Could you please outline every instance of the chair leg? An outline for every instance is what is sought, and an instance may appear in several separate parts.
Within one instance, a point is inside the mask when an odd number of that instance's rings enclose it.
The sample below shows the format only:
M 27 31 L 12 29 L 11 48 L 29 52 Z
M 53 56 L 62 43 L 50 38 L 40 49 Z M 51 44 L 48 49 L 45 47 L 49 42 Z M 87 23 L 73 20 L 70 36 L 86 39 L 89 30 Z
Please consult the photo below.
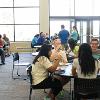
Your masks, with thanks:
M 44 93 L 47 93 L 45 89 L 44 88 Z
M 30 86 L 30 89 L 29 100 L 31 100 L 32 88 L 32 86 Z
M 19 65 L 17 71 L 17 76 L 20 76 L 18 72 L 19 68 Z
M 12 74 L 12 78 L 13 80 L 13 76 L 14 66 L 13 64 Z
M 74 96 L 73 91 L 72 89 L 72 100 L 74 100 Z

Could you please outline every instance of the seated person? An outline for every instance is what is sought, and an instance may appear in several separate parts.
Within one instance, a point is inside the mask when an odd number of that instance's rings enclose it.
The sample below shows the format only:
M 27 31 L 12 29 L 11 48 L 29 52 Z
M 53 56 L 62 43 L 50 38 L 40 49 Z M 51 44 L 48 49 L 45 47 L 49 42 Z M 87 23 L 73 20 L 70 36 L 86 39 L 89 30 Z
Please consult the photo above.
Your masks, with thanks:
M 52 47 L 52 46 L 47 44 L 43 44 L 39 52 L 39 53 L 35 58 L 32 65 L 32 70 L 33 84 L 32 82 L 33 86 L 38 87 L 38 86 L 44 88 L 51 88 L 50 93 L 49 91 L 48 97 L 52 99 L 50 100 L 55 100 L 55 98 L 62 89 L 62 86 L 61 81 L 55 78 L 53 78 L 49 76 L 49 72 L 51 72 L 51 73 L 55 71 L 57 68 L 61 59 L 61 55 L 57 55 L 57 59 L 52 63 L 51 61 L 50 63 L 50 58 L 52 51 L 51 53 Z
M 61 59 L 59 65 L 59 71 L 60 69 L 64 64 L 65 66 L 68 61 L 67 60 L 65 49 L 62 49 L 61 40 L 60 41 L 59 37 L 55 36 L 54 38 L 53 36 L 53 41 L 52 41 L 54 48 L 53 50 L 52 48 L 52 53 L 50 57 L 50 59 L 53 63 L 55 60 L 56 58 L 57 60 L 57 55 L 61 55 Z M 62 85 L 64 85 L 69 82 L 70 78 L 56 75 L 53 76 L 55 77 L 62 81 Z
M 5 64 L 5 53 L 3 49 L 4 44 L 4 40 L 2 39 L 2 35 L 0 33 L 0 52 L 1 60 L 1 64 Z
M 32 48 L 35 48 L 33 47 L 37 45 L 37 41 L 39 37 L 39 34 L 36 34 L 32 40 L 31 45 Z
M 94 53 L 98 53 L 96 54 L 100 53 L 100 49 L 98 49 L 99 43 L 98 39 L 94 38 L 93 37 L 90 44 L 91 46 L 93 54 Z
M 71 38 L 71 39 L 68 40 L 69 48 L 67 51 L 67 53 L 71 56 L 73 56 L 73 58 L 77 58 L 78 57 L 78 53 L 79 47 L 75 41 Z
M 47 33 L 45 33 L 45 39 L 46 41 L 50 41 L 49 34 Z
M 3 47 L 5 51 L 6 54 L 4 55 L 9 56 L 10 54 L 10 41 L 8 37 L 7 38 L 6 34 L 3 34 L 3 39 L 5 42 L 4 43 L 4 47 Z
M 94 57 L 92 55 L 92 50 L 90 45 L 86 43 L 82 43 L 84 44 L 80 45 L 79 49 L 78 58 L 74 59 L 73 64 L 72 71 L 72 75 L 76 76 L 74 75 L 76 75 L 80 78 L 88 78 L 86 79 L 96 78 L 97 76 L 98 71 L 100 68 L 100 61 L 94 59 Z
M 37 41 L 37 45 L 43 45 L 43 44 L 45 41 L 45 34 L 42 32 L 41 32 L 39 37 Z
M 62 57 L 61 61 L 59 62 L 64 65 L 65 64 L 68 62 L 67 59 L 65 50 L 63 50 L 61 43 L 61 39 L 60 41 L 59 37 L 55 36 L 53 39 L 53 43 L 52 43 L 54 47 L 53 51 L 52 49 L 52 54 L 50 58 L 51 60 L 52 61 L 56 59 L 56 54 L 60 54 Z
M 98 39 L 94 38 L 92 38 L 90 45 L 91 45 L 92 51 L 94 58 L 99 59 L 100 59 L 100 49 L 98 49 L 99 43 Z

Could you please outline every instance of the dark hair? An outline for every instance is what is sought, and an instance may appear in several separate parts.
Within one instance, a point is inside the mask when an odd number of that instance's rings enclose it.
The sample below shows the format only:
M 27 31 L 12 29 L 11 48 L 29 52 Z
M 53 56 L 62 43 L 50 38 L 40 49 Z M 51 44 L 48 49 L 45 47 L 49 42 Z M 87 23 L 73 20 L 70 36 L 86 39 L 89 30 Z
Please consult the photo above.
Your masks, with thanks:
M 95 41 L 99 42 L 97 38 L 93 38 L 92 37 L 91 42 L 93 41 Z
M 72 27 L 77 30 L 77 27 L 75 26 Z
M 33 62 L 34 65 L 35 63 L 39 57 L 44 56 L 48 58 L 49 60 L 49 51 L 51 51 L 52 47 L 52 45 L 47 44 L 43 44 L 41 48 L 40 49 L 39 53 L 35 58 Z
M 61 25 L 61 28 L 64 29 L 66 27 L 63 25 Z
M 69 46 L 71 49 L 73 51 L 76 45 L 77 45 L 74 39 L 70 38 L 68 41 Z
M 2 38 L 2 35 L 0 33 L 0 38 Z
M 73 26 L 73 30 L 74 28 L 77 32 L 78 33 L 77 27 L 75 26 Z
M 33 37 L 39 37 L 39 34 L 37 34 Z
M 58 39 L 59 39 L 59 36 L 55 36 L 54 35 L 53 40 Z
M 43 32 L 40 32 L 40 36 L 41 36 Z
M 82 72 L 85 76 L 89 74 L 93 74 L 95 71 L 95 60 L 92 55 L 92 50 L 90 45 L 86 43 L 84 43 L 80 45 L 79 50 L 79 55 L 78 56 L 79 60 L 79 64 L 81 68 L 81 74 Z

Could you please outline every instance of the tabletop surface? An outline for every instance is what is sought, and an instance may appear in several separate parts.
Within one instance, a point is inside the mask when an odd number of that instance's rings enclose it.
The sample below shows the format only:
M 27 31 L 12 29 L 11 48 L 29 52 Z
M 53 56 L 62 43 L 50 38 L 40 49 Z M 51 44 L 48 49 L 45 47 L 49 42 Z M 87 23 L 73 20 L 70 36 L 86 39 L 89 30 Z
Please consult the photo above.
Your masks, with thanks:
M 64 76 L 72 76 L 72 70 L 71 72 L 72 68 L 72 63 L 68 63 L 65 65 L 60 65 L 55 72 L 55 74 L 58 74 Z
M 39 52 L 32 52 L 33 57 L 34 56 L 37 56 Z

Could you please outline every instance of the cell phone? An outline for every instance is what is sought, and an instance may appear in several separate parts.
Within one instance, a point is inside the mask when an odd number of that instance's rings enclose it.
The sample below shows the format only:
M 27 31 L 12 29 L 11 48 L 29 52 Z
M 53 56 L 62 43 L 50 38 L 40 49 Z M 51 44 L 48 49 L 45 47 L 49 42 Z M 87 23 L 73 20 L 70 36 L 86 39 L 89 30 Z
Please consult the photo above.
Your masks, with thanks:
M 61 74 L 65 73 L 65 70 L 59 70 L 55 71 L 55 74 Z

